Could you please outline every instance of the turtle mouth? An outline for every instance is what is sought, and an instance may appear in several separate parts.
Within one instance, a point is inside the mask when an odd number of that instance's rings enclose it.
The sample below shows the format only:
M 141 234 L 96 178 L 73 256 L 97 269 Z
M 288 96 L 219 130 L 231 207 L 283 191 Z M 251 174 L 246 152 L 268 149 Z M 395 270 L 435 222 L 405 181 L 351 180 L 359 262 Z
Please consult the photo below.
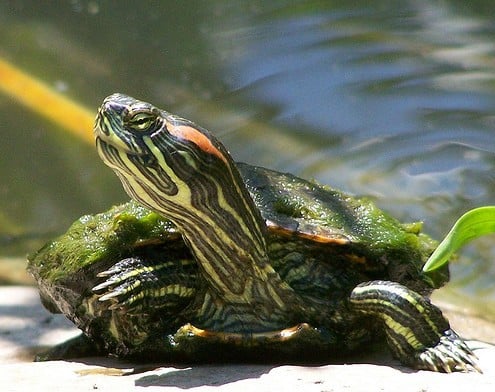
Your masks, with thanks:
M 97 149 L 103 159 L 105 157 L 100 153 L 113 148 L 122 153 L 138 157 L 143 157 L 147 155 L 146 150 L 141 147 L 139 141 L 121 130 L 121 124 L 116 124 L 111 120 L 111 116 L 106 116 L 104 108 L 101 107 L 96 118 L 93 131 Z
M 125 109 L 122 105 L 116 105 L 110 98 L 114 96 L 110 96 L 103 103 L 98 110 L 94 125 L 93 131 L 98 151 L 108 149 L 110 145 L 121 152 L 131 155 L 140 156 L 145 155 L 140 147 L 138 141 L 125 131 L 122 119 Z
M 121 149 L 120 144 L 116 145 L 110 141 L 110 142 L 105 138 L 96 135 L 96 147 L 98 154 L 104 163 L 115 171 L 127 175 L 134 173 L 132 167 L 145 167 L 153 165 L 153 156 L 144 152 L 133 151 L 127 148 Z
M 126 155 L 130 156 L 143 157 L 147 155 L 145 152 L 137 150 L 132 148 L 132 145 L 126 143 L 117 137 L 113 137 L 103 134 L 95 132 L 95 137 L 96 147 L 101 157 L 101 152 L 105 152 L 109 150 L 116 150 L 116 152 L 128 154 Z

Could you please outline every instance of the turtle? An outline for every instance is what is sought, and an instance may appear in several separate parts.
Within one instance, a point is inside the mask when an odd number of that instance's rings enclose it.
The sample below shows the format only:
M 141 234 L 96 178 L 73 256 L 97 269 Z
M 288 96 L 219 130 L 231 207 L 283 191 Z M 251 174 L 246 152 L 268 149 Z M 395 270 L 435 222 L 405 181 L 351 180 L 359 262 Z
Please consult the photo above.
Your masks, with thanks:
M 448 266 L 431 275 L 424 274 L 421 268 L 435 247 L 436 242 L 422 232 L 421 223 L 402 223 L 381 210 L 369 199 L 355 196 L 293 175 L 234 161 L 228 151 L 213 134 L 193 122 L 121 93 L 115 93 L 105 99 L 98 111 L 94 128 L 97 152 L 105 164 L 115 172 L 131 200 L 100 214 L 83 216 L 64 234 L 50 242 L 29 258 L 28 268 L 38 283 L 41 299 L 48 310 L 65 314 L 84 334 L 74 340 L 52 350 L 44 359 L 73 355 L 72 349 L 92 347 L 99 353 L 142 361 L 241 361 L 245 360 L 304 361 L 330 361 L 347 353 L 359 353 L 386 345 L 397 359 L 408 367 L 443 372 L 479 370 L 476 356 L 452 328 L 439 308 L 430 302 L 429 294 L 449 280 Z

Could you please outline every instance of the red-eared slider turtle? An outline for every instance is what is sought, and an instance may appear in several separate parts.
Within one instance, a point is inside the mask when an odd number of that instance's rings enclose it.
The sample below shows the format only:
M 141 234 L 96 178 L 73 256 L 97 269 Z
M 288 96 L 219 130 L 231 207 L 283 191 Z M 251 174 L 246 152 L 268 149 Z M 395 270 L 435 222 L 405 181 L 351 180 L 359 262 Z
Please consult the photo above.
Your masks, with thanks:
M 426 298 L 432 289 L 432 279 L 424 276 L 420 269 L 435 245 L 428 237 L 419 233 L 419 224 L 403 225 L 379 210 L 372 203 L 290 175 L 235 162 L 220 142 L 203 128 L 129 96 L 115 94 L 107 97 L 99 110 L 94 130 L 98 152 L 104 163 L 114 170 L 133 201 L 102 214 L 82 217 L 61 237 L 48 244 L 30 259 L 29 269 L 38 281 L 43 301 L 50 310 L 62 312 L 78 326 L 101 352 L 142 360 L 169 361 L 250 360 L 260 358 L 300 360 L 322 359 L 348 352 L 365 350 L 370 342 L 385 339 L 394 355 L 405 364 L 416 368 L 444 371 L 477 369 L 475 356 L 451 328 L 439 309 Z M 444 270 L 433 279 L 438 287 L 449 278 Z

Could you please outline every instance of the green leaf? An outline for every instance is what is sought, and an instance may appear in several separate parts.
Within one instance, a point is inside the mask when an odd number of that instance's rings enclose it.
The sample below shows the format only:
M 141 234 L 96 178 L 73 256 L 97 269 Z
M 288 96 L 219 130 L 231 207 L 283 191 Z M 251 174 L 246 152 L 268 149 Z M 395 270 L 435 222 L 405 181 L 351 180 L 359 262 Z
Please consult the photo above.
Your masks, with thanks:
M 495 233 L 495 206 L 486 206 L 471 210 L 460 217 L 446 236 L 429 258 L 423 267 L 423 272 L 430 272 L 446 264 L 450 258 L 456 251 L 469 242 L 485 234 Z

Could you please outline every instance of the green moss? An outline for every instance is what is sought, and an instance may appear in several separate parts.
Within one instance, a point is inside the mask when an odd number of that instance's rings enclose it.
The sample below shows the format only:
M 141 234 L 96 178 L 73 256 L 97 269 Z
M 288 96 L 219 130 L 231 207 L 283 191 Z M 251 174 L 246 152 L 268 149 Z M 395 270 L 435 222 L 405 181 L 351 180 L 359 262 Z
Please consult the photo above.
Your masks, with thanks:
M 171 222 L 131 201 L 125 204 L 114 207 L 104 213 L 93 215 L 85 215 L 72 224 L 66 233 L 50 242 L 29 258 L 28 268 L 35 276 L 39 276 L 43 281 L 54 282 L 102 260 L 116 259 L 134 247 L 146 243 L 155 243 L 165 241 L 169 238 L 179 236 Z

